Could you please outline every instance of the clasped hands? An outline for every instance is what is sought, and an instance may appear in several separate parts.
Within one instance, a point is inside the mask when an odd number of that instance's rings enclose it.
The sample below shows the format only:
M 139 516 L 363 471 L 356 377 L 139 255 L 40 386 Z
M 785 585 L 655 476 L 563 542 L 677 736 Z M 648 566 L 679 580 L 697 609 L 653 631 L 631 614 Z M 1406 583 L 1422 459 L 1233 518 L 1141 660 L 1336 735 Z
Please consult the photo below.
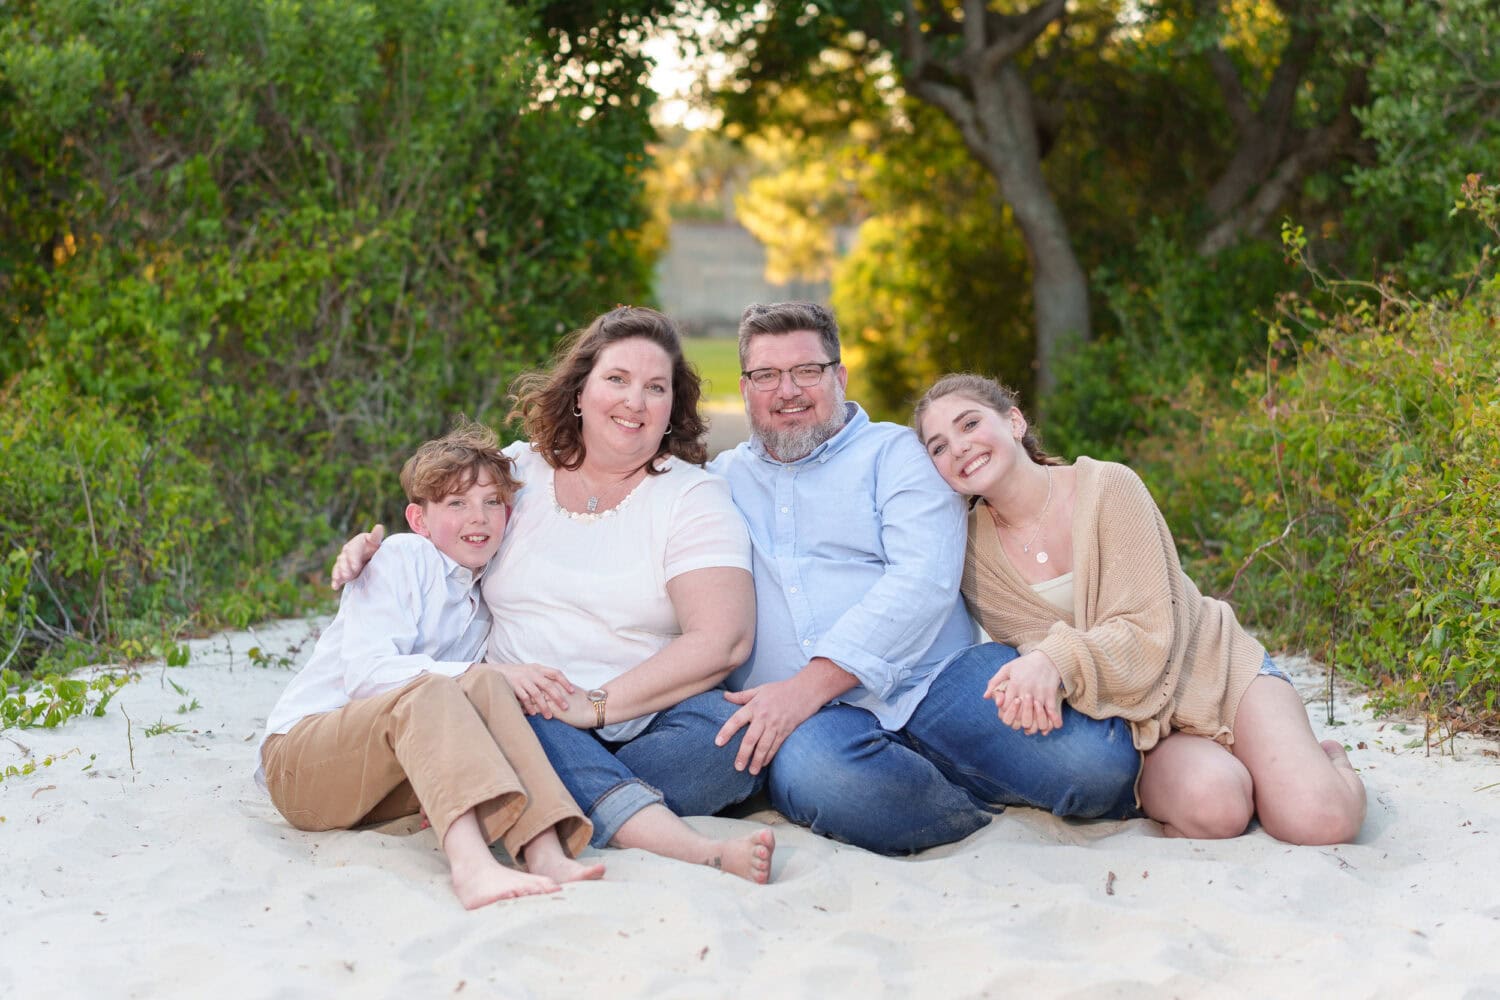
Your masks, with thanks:
M 557 718 L 579 729 L 593 729 L 596 719 L 595 712 L 584 697 L 568 698 L 579 690 L 562 672 L 554 668 L 534 663 L 504 663 L 482 662 L 471 668 L 494 669 L 501 673 L 510 685 L 524 712 L 529 715 L 539 714 L 548 719 Z
M 557 669 L 534 663 L 495 663 L 486 661 L 474 664 L 470 669 L 495 669 L 506 678 L 523 710 L 528 715 L 540 714 L 549 719 L 558 718 L 580 729 L 594 728 L 595 714 L 584 698 L 568 699 L 579 690 Z M 378 523 L 371 531 L 357 535 L 342 546 L 332 572 L 332 586 L 336 590 L 358 577 L 384 539 L 384 527 Z
M 989 681 L 983 696 L 996 702 L 998 719 L 1010 728 L 1024 731 L 1026 735 L 1047 734 L 1063 725 L 1061 710 L 1063 690 L 1060 672 L 1047 654 L 1039 650 L 1033 650 L 1006 663 Z

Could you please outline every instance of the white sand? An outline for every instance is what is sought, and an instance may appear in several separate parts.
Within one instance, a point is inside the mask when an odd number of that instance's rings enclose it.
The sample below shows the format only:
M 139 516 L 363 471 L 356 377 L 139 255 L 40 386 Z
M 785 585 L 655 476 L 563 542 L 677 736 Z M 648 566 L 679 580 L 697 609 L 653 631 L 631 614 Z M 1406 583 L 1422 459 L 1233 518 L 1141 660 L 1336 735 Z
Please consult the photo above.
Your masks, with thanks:
M 1 783 L 0 997 L 504 996 L 509 997 L 962 997 L 1034 992 L 1049 996 L 1500 996 L 1500 767 L 1492 744 L 1460 739 L 1452 756 L 1426 752 L 1420 727 L 1381 723 L 1341 698 L 1336 727 L 1325 728 L 1321 700 L 1309 706 L 1316 728 L 1345 740 L 1370 789 L 1370 814 L 1359 843 L 1339 848 L 1289 848 L 1258 831 L 1224 843 L 1167 840 L 1150 821 L 1070 824 L 1030 810 L 1013 809 L 967 841 L 911 859 L 888 859 L 823 840 L 765 813 L 780 838 L 772 885 L 766 887 L 633 851 L 606 851 L 607 880 L 467 913 L 454 900 L 432 834 L 297 833 L 282 821 L 251 780 L 262 720 L 291 674 L 250 663 L 247 648 L 309 650 L 309 622 L 293 622 L 195 643 L 190 667 L 146 669 L 101 719 L 73 720 L 60 731 L 6 731 L 0 739 L 0 766 L 50 754 L 78 750 L 46 769 Z M 748 820 L 700 819 L 694 825 L 725 834 L 754 828 Z M 1298 684 L 1313 701 L 1321 681 L 1303 666 Z M 184 730 L 147 738 L 143 729 L 160 719 Z M 180 716 L 176 707 L 193 698 L 203 706 Z

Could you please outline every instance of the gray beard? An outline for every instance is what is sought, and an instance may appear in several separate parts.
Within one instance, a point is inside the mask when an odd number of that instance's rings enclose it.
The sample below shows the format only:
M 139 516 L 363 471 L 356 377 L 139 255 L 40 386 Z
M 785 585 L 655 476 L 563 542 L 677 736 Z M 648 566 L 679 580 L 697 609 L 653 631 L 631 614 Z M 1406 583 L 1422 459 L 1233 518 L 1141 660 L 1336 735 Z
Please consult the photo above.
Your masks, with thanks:
M 820 445 L 838 433 L 846 422 L 844 392 L 835 381 L 833 388 L 834 404 L 827 420 L 822 423 L 783 430 L 758 423 L 746 407 L 753 431 L 771 455 L 783 463 L 793 463 L 807 456 Z

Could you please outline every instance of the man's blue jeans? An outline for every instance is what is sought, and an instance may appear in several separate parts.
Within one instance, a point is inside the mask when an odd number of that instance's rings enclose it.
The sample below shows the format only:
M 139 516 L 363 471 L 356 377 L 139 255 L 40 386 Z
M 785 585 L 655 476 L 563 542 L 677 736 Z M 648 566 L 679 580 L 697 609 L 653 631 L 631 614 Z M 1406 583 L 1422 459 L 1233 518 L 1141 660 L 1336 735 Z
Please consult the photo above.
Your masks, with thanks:
M 1120 818 L 1135 815 L 1135 785 L 1141 761 L 1123 719 L 1093 720 L 1064 705 L 1062 728 L 1048 735 L 1027 736 L 1000 723 L 993 703 L 981 697 L 991 675 L 1017 654 L 1009 647 L 989 642 L 962 652 L 937 675 L 928 693 L 902 732 L 885 731 L 870 712 L 838 704 L 823 708 L 788 737 L 771 764 L 769 787 L 773 805 L 790 819 L 823 834 L 883 854 L 905 854 L 961 839 L 983 826 L 1007 805 L 1028 805 L 1076 818 Z
M 662 803 L 678 815 L 711 815 L 762 790 L 766 773 L 756 776 L 734 770 L 738 739 L 719 749 L 713 739 L 738 706 L 726 701 L 721 690 L 712 688 L 659 713 L 642 733 L 626 743 L 608 743 L 589 731 L 577 729 L 560 720 L 533 715 L 528 718 L 553 767 L 572 796 L 594 824 L 593 847 L 607 846 L 622 825 L 645 806 Z

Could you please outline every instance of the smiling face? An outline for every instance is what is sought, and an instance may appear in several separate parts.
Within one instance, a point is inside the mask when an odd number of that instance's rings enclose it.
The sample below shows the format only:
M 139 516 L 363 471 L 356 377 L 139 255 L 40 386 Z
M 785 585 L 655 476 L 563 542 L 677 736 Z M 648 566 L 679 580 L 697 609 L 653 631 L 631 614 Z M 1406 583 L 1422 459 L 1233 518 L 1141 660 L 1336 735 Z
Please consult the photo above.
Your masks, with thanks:
M 484 567 L 499 548 L 508 518 L 508 509 L 500 489 L 488 469 L 480 467 L 472 485 L 462 492 L 452 493 L 433 501 L 409 504 L 406 510 L 407 520 L 413 531 L 431 540 L 439 550 L 466 568 L 477 571 Z
M 782 462 L 794 462 L 804 457 L 839 431 L 845 423 L 844 392 L 847 381 L 847 370 L 841 363 L 826 370 L 816 384 L 804 387 L 795 385 L 789 374 L 783 374 L 775 389 L 762 391 L 741 377 L 740 387 L 752 428 L 772 456 Z M 782 334 L 758 334 L 750 340 L 745 355 L 744 371 L 766 368 L 789 369 L 799 365 L 833 361 L 818 334 L 809 330 Z
M 1003 415 L 991 407 L 960 393 L 953 393 L 933 400 L 922 415 L 917 431 L 936 469 L 952 489 L 963 495 L 986 495 L 1017 467 L 1017 463 L 1030 461 L 1021 443 L 1027 427 L 1020 410 L 1013 407 Z
M 601 350 L 576 399 L 581 414 L 582 435 L 586 456 L 608 466 L 641 466 L 657 454 L 670 421 L 673 401 L 671 356 L 659 345 L 643 338 L 633 337 L 613 343 Z

